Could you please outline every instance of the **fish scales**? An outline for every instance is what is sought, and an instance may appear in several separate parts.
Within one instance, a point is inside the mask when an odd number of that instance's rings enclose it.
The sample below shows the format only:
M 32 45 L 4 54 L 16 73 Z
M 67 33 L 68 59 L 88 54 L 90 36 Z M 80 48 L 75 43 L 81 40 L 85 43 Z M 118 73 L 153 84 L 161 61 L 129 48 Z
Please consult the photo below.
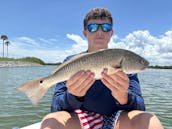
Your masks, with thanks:
M 61 77 L 62 78 L 57 80 L 62 81 L 69 79 L 73 74 L 74 74 L 81 70 L 90 70 L 95 73 L 95 77 L 98 79 L 100 78 L 101 72 L 104 69 L 102 68 L 107 68 L 112 67 L 112 62 L 111 64 L 114 54 L 112 57 L 111 53 L 102 52 L 96 53 L 89 55 L 88 53 L 88 56 L 83 56 L 85 57 L 75 59 L 75 57 L 74 56 L 74 60 L 69 63 L 65 65 L 54 73 L 57 75 L 56 79 L 59 78 L 60 75 Z M 119 62 L 121 59 L 118 61 Z M 119 64 L 118 62 L 117 64 Z

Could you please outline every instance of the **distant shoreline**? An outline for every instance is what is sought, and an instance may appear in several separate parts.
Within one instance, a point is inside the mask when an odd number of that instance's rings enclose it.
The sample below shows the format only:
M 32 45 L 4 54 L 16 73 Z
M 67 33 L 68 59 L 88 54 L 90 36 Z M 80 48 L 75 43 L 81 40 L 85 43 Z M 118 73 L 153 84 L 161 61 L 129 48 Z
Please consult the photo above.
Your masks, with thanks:
M 0 68 L 6 68 L 21 67 L 32 67 L 36 66 L 34 67 L 38 66 L 36 67 L 41 66 L 48 66 L 46 65 L 53 66 L 57 66 L 61 64 L 62 63 L 45 63 L 44 65 L 42 64 L 30 62 L 18 61 L 0 61 Z M 172 66 L 150 66 L 147 68 L 156 69 L 172 69 Z
M 0 57 L 0 68 L 9 67 L 24 67 L 39 66 L 43 66 L 52 65 L 52 66 L 56 65 L 60 65 L 61 63 L 62 62 L 54 63 L 46 63 L 40 59 L 35 57 L 28 57 L 16 59 L 14 58 L 4 58 Z
M 44 66 L 48 65 L 57 66 L 61 64 L 61 62 L 53 63 L 46 63 L 40 59 L 35 57 L 28 57 L 16 59 L 12 58 L 4 58 L 0 57 L 0 68 L 5 67 L 22 67 L 37 66 Z M 167 66 L 163 66 L 155 65 L 154 66 L 150 66 L 147 68 L 158 69 L 172 69 L 172 65 Z
M 156 69 L 172 69 L 172 66 L 161 66 L 155 65 L 157 66 L 149 66 L 149 68 Z
M 44 66 L 48 65 L 57 66 L 61 64 L 61 62 L 55 63 L 44 63 L 43 61 L 43 63 L 31 61 L 19 60 L 8 60 L 10 61 L 6 60 L 2 61 L 4 60 L 0 60 L 0 68 L 9 67 L 24 67 L 39 66 Z M 156 65 L 154 66 L 150 66 L 147 68 L 158 69 L 172 69 L 172 66 L 160 66 Z
M 14 61 L 0 61 L 0 68 L 13 67 L 25 67 L 38 66 L 43 66 L 43 65 L 36 63 L 28 62 Z

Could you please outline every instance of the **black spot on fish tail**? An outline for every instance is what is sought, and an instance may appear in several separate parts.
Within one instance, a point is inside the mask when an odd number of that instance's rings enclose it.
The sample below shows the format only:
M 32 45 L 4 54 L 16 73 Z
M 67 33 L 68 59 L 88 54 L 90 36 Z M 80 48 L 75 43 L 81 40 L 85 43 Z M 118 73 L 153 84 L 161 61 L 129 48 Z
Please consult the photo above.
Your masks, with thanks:
M 40 83 L 43 83 L 43 80 L 40 80 Z

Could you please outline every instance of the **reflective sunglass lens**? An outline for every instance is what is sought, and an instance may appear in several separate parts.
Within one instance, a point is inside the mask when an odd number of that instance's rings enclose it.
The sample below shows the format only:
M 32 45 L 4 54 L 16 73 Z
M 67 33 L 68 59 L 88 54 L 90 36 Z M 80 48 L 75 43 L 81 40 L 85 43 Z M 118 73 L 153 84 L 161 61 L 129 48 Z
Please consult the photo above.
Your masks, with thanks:
M 87 27 L 89 32 L 96 32 L 98 29 L 98 25 L 96 24 L 89 24 Z
M 104 32 L 108 32 L 111 31 L 112 27 L 112 25 L 107 23 L 101 25 L 102 29 Z

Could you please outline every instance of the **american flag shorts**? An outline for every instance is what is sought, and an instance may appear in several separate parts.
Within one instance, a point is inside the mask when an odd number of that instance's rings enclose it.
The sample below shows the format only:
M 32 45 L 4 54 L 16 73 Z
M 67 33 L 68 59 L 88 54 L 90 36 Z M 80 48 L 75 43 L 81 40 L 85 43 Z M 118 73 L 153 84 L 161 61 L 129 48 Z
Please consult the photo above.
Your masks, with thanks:
M 103 115 L 93 112 L 85 111 L 83 111 L 79 109 L 75 110 L 75 111 L 78 116 L 83 127 L 83 129 L 102 129 L 103 123 Z
M 83 129 L 114 129 L 114 125 L 115 125 L 118 118 L 123 111 L 124 110 L 119 110 L 115 112 L 112 114 L 110 115 L 112 116 L 107 116 L 96 113 L 95 112 L 83 111 L 79 109 L 75 110 L 75 112 L 78 116 L 79 118 Z

